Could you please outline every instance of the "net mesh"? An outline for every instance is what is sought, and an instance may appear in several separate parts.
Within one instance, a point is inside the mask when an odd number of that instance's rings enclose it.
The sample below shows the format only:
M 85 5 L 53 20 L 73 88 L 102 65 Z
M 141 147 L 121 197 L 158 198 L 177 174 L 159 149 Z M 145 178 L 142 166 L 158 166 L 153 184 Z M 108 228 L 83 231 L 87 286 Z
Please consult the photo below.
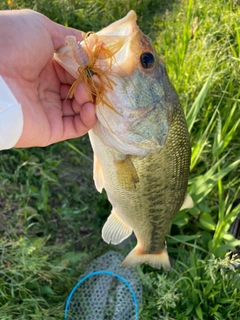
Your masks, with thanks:
M 133 270 L 120 268 L 120 265 L 123 259 L 122 255 L 113 251 L 111 251 L 96 259 L 90 264 L 86 274 L 90 274 L 100 270 L 106 270 L 123 278 L 130 286 L 130 288 L 120 279 L 114 276 L 107 274 L 101 274 L 90 276 L 79 285 L 72 296 L 68 307 L 67 320 L 88 320 L 133 320 L 137 319 L 136 306 L 135 302 L 139 305 L 141 304 L 142 296 L 142 288 L 140 280 L 137 274 Z M 133 300 L 135 294 L 136 301 Z

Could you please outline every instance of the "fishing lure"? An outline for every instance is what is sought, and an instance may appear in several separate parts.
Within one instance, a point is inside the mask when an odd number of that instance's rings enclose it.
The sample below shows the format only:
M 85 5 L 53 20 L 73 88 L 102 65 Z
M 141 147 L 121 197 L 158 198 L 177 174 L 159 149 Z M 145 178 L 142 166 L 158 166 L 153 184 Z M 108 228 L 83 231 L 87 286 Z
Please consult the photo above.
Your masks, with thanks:
M 97 34 L 91 32 L 83 33 L 83 46 L 80 42 L 76 42 L 76 38 L 74 36 L 70 36 L 66 37 L 66 44 L 72 47 L 73 56 L 79 66 L 77 72 L 78 77 L 72 85 L 68 93 L 67 98 L 72 98 L 76 88 L 79 82 L 83 81 L 86 85 L 86 87 L 90 100 L 96 104 L 96 105 L 101 102 L 109 107 L 114 110 L 114 109 L 105 94 L 107 88 L 108 89 L 112 90 L 116 84 L 109 76 L 108 74 L 111 70 L 112 65 L 115 61 L 113 56 L 115 52 L 112 52 L 106 45 L 103 41 L 99 41 Z M 109 59 L 107 66 L 103 69 L 96 62 L 102 59 Z

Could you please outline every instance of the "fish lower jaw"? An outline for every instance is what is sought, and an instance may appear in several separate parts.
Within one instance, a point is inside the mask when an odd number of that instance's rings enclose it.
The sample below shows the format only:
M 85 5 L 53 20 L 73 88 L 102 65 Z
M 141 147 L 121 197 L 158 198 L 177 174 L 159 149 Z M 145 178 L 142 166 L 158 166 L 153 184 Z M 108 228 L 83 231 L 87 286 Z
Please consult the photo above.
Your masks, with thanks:
M 118 153 L 122 155 L 127 155 L 143 157 L 150 153 L 156 153 L 158 152 L 163 148 L 155 141 L 146 140 L 143 144 L 141 141 L 138 141 L 140 135 L 135 135 L 130 131 L 126 130 L 114 130 L 108 126 L 107 128 L 98 120 L 97 124 L 94 127 L 90 132 L 90 135 L 93 139 L 98 141 L 105 146 L 109 147 L 114 150 Z
M 137 247 L 135 247 L 128 255 L 124 260 L 121 265 L 121 267 L 125 268 L 134 267 L 138 265 L 145 264 L 149 265 L 152 267 L 159 269 L 163 268 L 166 272 L 171 270 L 171 265 L 170 263 L 168 254 L 165 248 L 161 249 L 160 251 L 148 253 Z

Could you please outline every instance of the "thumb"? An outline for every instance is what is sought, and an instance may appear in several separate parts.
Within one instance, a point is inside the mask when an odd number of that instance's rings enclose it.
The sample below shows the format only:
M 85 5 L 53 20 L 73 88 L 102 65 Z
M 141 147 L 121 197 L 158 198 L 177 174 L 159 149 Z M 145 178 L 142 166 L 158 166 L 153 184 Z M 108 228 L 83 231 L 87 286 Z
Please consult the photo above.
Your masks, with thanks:
M 83 39 L 82 35 L 82 31 L 71 28 L 66 27 L 57 23 L 56 23 L 44 16 L 44 17 L 46 20 L 46 27 L 51 37 L 53 45 L 55 50 L 65 45 L 65 39 L 66 37 L 71 35 L 76 37 L 77 41 L 81 41 Z

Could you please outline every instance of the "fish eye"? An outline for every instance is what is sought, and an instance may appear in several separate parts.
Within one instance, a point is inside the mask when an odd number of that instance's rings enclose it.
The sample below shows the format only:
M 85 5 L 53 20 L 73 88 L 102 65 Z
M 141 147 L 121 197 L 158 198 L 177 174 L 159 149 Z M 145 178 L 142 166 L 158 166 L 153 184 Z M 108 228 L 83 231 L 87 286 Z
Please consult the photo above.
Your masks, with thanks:
M 150 52 L 145 52 L 141 54 L 140 59 L 141 63 L 143 67 L 143 68 L 148 69 L 153 67 L 154 66 L 155 58 L 154 60 L 154 55 Z

